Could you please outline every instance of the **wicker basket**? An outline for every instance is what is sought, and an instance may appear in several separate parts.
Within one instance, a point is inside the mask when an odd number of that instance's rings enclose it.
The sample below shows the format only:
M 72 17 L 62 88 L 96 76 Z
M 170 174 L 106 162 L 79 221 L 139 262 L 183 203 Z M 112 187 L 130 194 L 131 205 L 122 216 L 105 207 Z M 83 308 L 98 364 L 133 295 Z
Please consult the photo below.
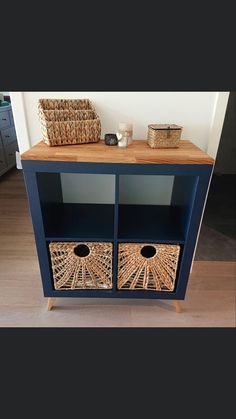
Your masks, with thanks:
M 179 256 L 180 249 L 180 245 L 152 244 L 139 244 L 123 243 L 119 245 L 118 266 L 118 289 L 123 290 L 140 290 L 163 291 L 173 291 L 174 289 Z
M 112 243 L 102 243 L 92 242 L 88 243 L 76 242 L 53 242 L 49 244 L 49 248 L 51 259 L 54 284 L 54 288 L 58 290 L 92 289 L 112 289 Z
M 40 119 L 43 137 L 44 142 L 49 145 L 52 146 L 98 142 L 101 136 L 101 125 L 100 120 L 91 103 L 88 99 L 67 100 L 59 99 L 61 100 L 51 99 L 40 99 L 38 106 L 39 119 Z
M 148 126 L 148 134 L 147 139 L 148 143 L 151 148 L 175 148 L 179 147 L 180 137 L 181 139 L 182 127 L 179 126 L 174 124 L 167 125 L 169 124 L 153 124 Z

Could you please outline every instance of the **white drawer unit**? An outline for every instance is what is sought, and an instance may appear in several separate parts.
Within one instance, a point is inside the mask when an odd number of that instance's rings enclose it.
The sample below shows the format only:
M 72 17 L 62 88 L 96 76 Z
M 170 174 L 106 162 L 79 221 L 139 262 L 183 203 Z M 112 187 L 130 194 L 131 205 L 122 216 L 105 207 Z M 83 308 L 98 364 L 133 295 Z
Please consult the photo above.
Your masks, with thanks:
M 8 106 L 0 107 L 0 176 L 16 165 L 16 151 L 18 151 L 18 147 L 17 140 L 12 112 L 11 105 Z

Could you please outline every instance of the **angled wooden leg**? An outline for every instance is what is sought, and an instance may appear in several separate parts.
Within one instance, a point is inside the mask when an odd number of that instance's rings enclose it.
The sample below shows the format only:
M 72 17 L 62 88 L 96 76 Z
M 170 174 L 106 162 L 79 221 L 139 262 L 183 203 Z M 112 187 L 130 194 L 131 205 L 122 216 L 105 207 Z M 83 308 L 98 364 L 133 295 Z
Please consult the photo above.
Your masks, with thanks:
M 47 310 L 50 311 L 52 310 L 55 300 L 54 298 L 50 297 L 48 299 L 47 306 Z
M 179 300 L 173 300 L 173 301 L 175 308 L 175 309 L 177 313 L 181 313 L 182 311 L 181 306 Z

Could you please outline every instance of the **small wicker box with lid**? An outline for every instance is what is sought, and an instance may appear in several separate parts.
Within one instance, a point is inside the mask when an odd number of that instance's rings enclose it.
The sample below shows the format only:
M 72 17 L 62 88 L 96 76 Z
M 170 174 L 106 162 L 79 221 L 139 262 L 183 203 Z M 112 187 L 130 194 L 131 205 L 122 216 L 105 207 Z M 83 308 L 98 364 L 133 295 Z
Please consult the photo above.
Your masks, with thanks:
M 90 100 L 86 99 L 67 100 L 61 99 L 40 99 L 38 105 L 38 112 L 41 125 L 44 142 L 50 146 L 90 143 L 99 141 L 101 134 L 101 125 L 100 120 Z
M 179 144 L 181 136 L 182 131 L 182 127 L 174 124 L 150 124 L 152 125 L 148 125 L 148 134 L 147 139 L 148 143 L 151 148 L 175 148 L 179 147 Z

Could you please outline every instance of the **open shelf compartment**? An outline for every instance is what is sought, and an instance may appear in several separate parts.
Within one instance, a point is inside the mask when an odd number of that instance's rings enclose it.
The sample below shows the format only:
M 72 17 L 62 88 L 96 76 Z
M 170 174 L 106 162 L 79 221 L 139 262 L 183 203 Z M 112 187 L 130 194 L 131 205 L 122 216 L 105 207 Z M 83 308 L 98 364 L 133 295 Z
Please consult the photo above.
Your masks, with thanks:
M 89 240 L 94 241 L 98 240 L 105 241 L 109 241 L 113 240 L 114 230 L 114 206 L 110 204 L 90 204 L 68 203 L 49 203 L 42 205 L 42 210 L 44 221 L 45 236 L 47 240 L 77 240 L 75 239 L 84 240 Z
M 184 236 L 182 233 L 179 222 L 178 211 L 173 207 L 166 205 L 120 205 L 119 210 L 119 236 L 118 241 L 123 242 L 123 241 L 138 242 L 147 241 L 163 243 L 184 243 Z
M 42 173 L 37 173 L 37 178 L 38 188 L 43 220 L 45 236 L 46 240 L 71 241 L 69 240 L 111 241 L 114 239 L 114 216 L 115 194 L 115 175 L 97 175 L 45 173 Z
M 193 206 L 198 181 L 198 177 L 192 176 L 182 176 L 138 175 L 134 176 L 130 175 L 121 175 L 119 185 L 119 206 L 118 239 L 119 242 L 145 242 L 147 241 L 159 243 L 181 244 L 185 242 L 187 236 L 189 223 Z

